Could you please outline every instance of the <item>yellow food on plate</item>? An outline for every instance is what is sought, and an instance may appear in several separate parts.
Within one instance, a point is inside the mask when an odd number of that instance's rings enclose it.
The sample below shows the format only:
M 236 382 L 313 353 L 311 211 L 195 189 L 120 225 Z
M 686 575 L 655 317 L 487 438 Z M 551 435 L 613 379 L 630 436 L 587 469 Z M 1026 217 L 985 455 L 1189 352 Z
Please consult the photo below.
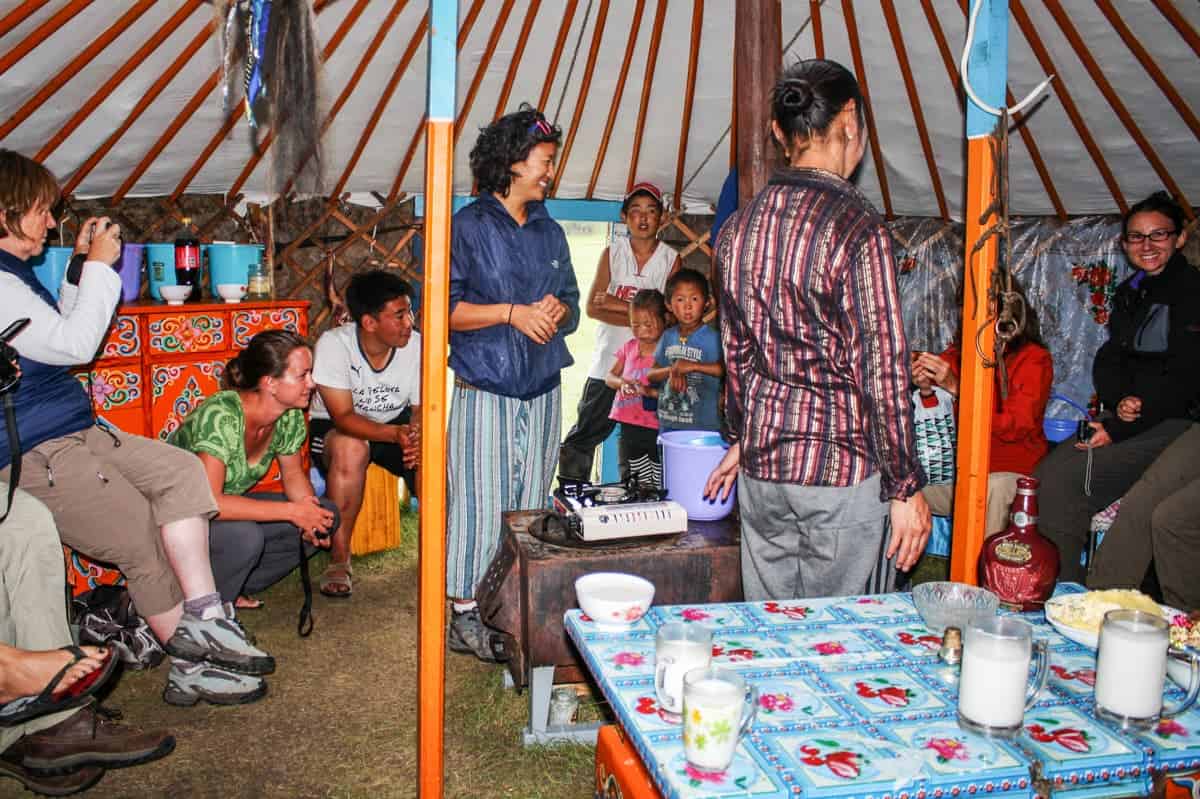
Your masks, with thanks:
M 1057 598 L 1047 603 L 1046 612 L 1057 622 L 1076 629 L 1098 633 L 1104 616 L 1108 611 L 1120 609 L 1138 610 L 1161 615 L 1161 607 L 1149 597 L 1139 591 L 1128 589 L 1111 589 L 1107 590 L 1094 591 Z

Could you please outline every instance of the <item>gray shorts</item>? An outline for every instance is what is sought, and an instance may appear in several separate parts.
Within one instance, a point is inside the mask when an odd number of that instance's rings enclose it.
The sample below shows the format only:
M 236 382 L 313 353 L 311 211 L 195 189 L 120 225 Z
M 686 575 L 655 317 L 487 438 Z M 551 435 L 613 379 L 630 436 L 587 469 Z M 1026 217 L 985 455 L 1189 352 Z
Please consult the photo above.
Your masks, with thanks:
M 90 558 L 117 566 L 126 576 L 131 597 L 141 615 L 151 616 L 170 610 L 183 600 L 182 590 L 163 549 L 160 528 L 163 524 L 193 517 L 212 518 L 218 510 L 202 465 L 196 455 L 161 441 L 93 427 L 44 442 L 23 454 L 20 487 L 46 504 L 53 516 L 62 542 Z M 8 480 L 10 469 L 0 470 L 0 479 Z

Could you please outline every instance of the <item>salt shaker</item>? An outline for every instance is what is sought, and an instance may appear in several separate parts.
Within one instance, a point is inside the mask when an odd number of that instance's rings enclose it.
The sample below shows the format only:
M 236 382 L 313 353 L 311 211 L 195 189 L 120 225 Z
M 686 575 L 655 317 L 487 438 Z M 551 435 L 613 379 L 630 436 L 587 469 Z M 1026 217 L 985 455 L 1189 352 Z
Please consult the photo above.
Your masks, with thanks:
M 961 631 L 959 627 L 950 626 L 944 629 L 942 643 L 938 655 L 941 660 L 950 665 L 958 665 L 961 661 L 963 644 Z
M 578 707 L 579 699 L 577 692 L 572 688 L 563 686 L 553 689 L 551 696 L 548 721 L 550 726 L 555 727 L 564 726 L 573 723 L 573 718 Z

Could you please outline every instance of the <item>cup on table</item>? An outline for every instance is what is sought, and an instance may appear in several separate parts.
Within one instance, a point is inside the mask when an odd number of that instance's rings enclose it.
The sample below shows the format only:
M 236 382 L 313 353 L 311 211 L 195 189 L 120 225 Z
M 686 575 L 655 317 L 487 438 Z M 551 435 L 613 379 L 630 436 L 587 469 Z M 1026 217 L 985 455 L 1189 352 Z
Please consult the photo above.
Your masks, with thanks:
M 1148 729 L 1156 725 L 1160 719 L 1174 717 L 1191 706 L 1200 692 L 1200 662 L 1191 657 L 1191 673 L 1188 692 L 1184 700 L 1174 708 L 1166 711 L 1162 705 L 1169 643 L 1169 631 L 1167 621 L 1159 615 L 1136 610 L 1113 610 L 1105 614 L 1100 630 L 1095 687 L 1095 712 L 1097 717 L 1119 724 L 1123 728 Z
M 661 625 L 656 633 L 655 656 L 655 692 L 662 712 L 661 717 L 670 722 L 680 723 L 683 706 L 684 677 L 690 671 L 707 667 L 711 663 L 712 635 L 710 630 L 700 625 L 672 622 Z
M 1029 669 L 1034 650 L 1032 625 L 1020 619 L 995 616 L 970 622 L 965 631 L 962 657 L 957 717 L 959 725 L 969 731 L 992 737 L 1013 738 L 1020 732 L 1025 711 L 1033 705 L 1046 682 L 1048 660 L 1044 641 L 1037 644 L 1038 666 L 1031 682 Z
M 739 741 L 752 725 L 757 711 L 758 688 L 749 684 L 735 671 L 719 667 L 709 666 L 688 672 L 684 678 L 683 703 L 683 733 L 684 751 L 687 762 L 698 771 L 710 774 L 724 772 L 732 763 Z

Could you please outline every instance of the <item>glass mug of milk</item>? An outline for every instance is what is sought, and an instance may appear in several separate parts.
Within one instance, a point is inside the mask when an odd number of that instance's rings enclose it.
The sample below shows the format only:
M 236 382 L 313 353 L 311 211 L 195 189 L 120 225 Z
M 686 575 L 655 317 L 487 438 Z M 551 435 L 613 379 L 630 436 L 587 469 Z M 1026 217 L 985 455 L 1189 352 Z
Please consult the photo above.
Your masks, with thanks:
M 965 630 L 959 685 L 958 724 L 966 730 L 991 737 L 1012 738 L 1020 732 L 1025 711 L 1032 706 L 1047 681 L 1047 659 L 1045 642 L 1037 643 L 1038 666 L 1031 683 L 1029 672 L 1034 649 L 1032 628 L 1029 623 L 1015 618 L 995 616 L 970 622 Z
M 752 725 L 757 712 L 758 688 L 750 685 L 733 670 L 710 666 L 688 672 L 684 678 L 683 719 L 683 741 L 686 760 L 695 770 L 705 773 L 723 773 L 731 765 L 740 739 Z
M 1135 610 L 1114 610 L 1106 613 L 1100 630 L 1095 687 L 1095 711 L 1097 717 L 1119 724 L 1123 728 L 1147 729 L 1156 725 L 1160 719 L 1173 717 L 1187 709 L 1194 703 L 1200 690 L 1200 663 L 1191 657 L 1189 689 L 1185 699 L 1173 709 L 1163 710 L 1163 696 L 1169 641 L 1168 622 L 1159 615 Z
M 655 662 L 655 691 L 661 711 L 660 716 L 669 722 L 680 723 L 683 706 L 684 676 L 690 671 L 708 666 L 711 660 L 712 632 L 701 625 L 672 622 L 661 625 L 656 633 Z

